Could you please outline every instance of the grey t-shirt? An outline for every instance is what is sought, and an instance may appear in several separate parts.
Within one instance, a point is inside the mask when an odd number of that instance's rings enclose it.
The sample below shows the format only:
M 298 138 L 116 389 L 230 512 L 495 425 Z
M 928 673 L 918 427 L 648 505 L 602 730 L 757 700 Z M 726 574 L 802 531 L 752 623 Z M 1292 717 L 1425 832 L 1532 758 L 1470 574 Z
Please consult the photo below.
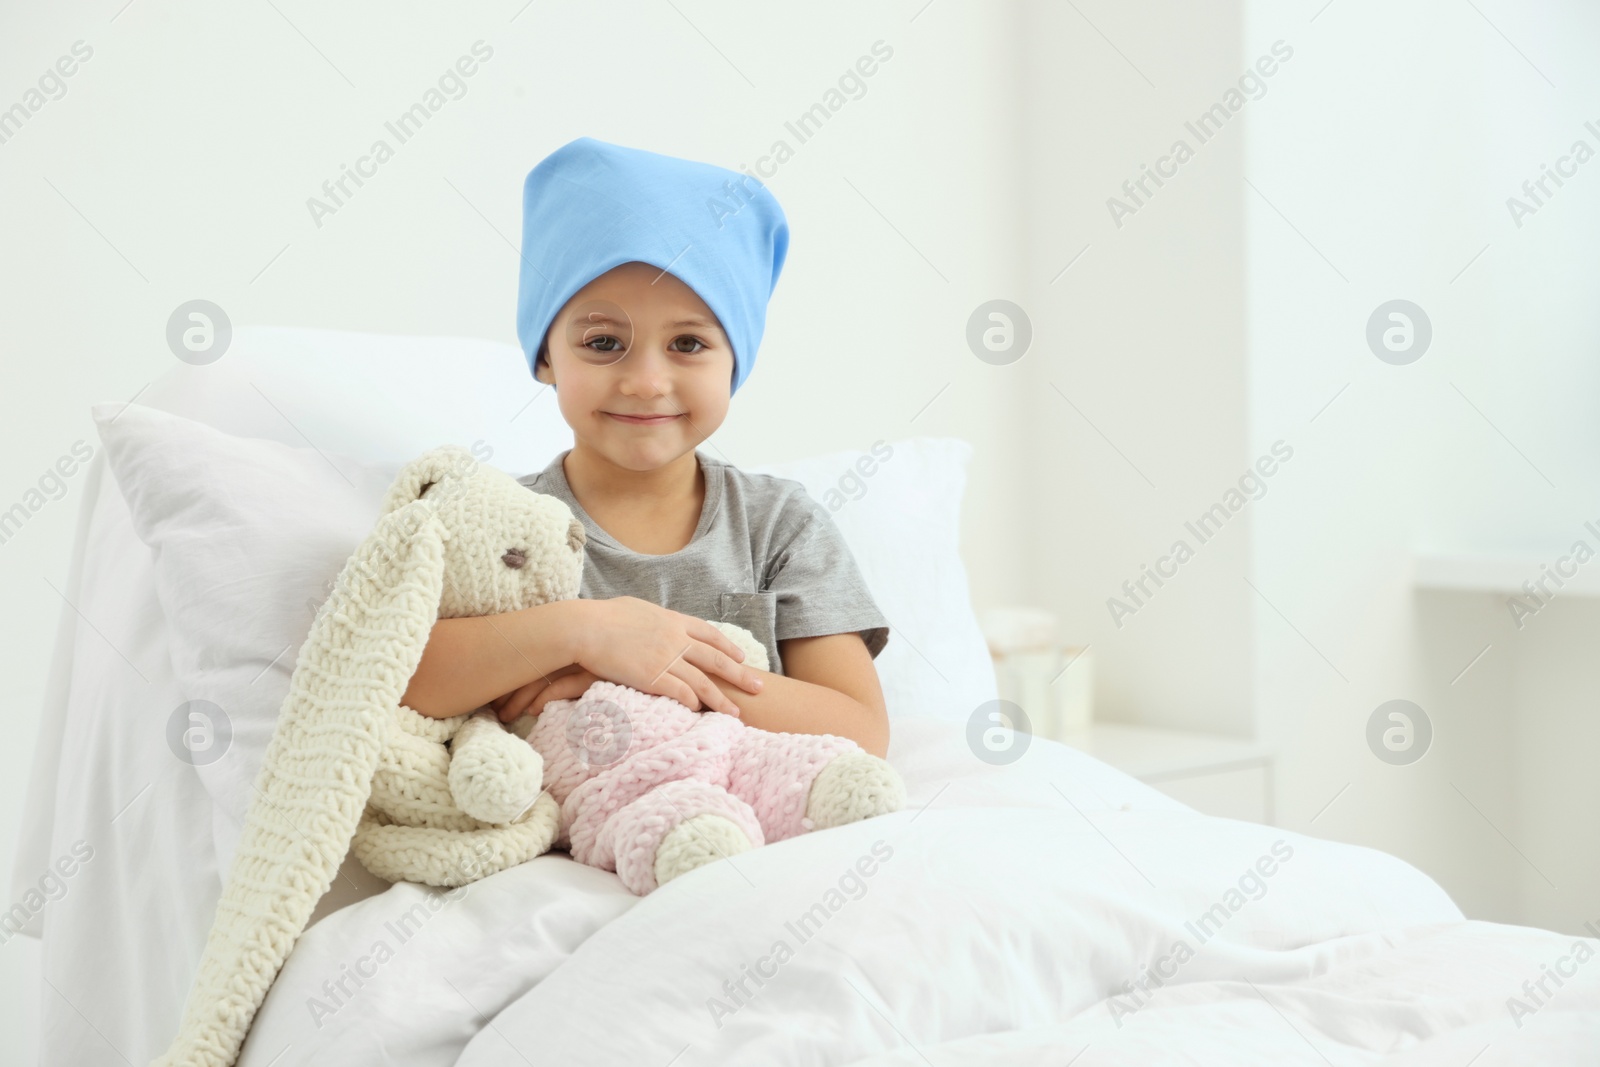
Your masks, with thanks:
M 574 497 L 563 470 L 564 451 L 542 471 L 519 478 L 521 484 L 564 501 L 585 527 L 587 538 L 580 596 L 587 599 L 633 596 L 691 616 L 735 624 L 748 630 L 766 649 L 772 672 L 783 673 L 778 640 L 859 631 L 874 659 L 887 643 L 888 629 L 843 538 L 825 509 L 813 501 L 800 482 L 769 475 L 748 473 L 696 449 L 695 453 L 705 478 L 705 495 L 697 528 L 688 546 L 666 555 L 641 554 L 624 547 L 595 523 Z

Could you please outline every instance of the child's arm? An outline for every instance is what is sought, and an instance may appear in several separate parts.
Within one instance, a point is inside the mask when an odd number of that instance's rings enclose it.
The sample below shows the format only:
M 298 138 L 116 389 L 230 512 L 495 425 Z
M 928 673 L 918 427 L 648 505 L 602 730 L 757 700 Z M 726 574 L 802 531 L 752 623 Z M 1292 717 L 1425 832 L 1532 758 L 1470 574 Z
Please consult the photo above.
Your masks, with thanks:
M 871 654 L 857 632 L 780 640 L 778 648 L 786 674 L 755 672 L 767 683 L 759 694 L 749 694 L 718 678 L 711 679 L 740 708 L 740 718 L 745 724 L 770 731 L 811 734 L 830 734 L 851 739 L 871 754 L 884 758 L 889 744 L 889 724 L 882 690 Z
M 580 631 L 574 601 L 558 601 L 504 614 L 438 620 L 432 629 L 417 669 L 400 700 L 404 705 L 429 717 L 448 718 L 475 710 L 491 700 L 532 680 L 561 670 L 576 662 L 575 635 Z
M 726 635 L 709 623 L 629 596 L 600 600 L 566 600 L 496 615 L 439 620 L 435 623 L 417 669 L 402 696 L 402 704 L 436 719 L 459 716 L 538 683 L 540 687 L 573 666 L 643 691 L 670 697 L 698 710 L 703 704 L 730 713 L 736 706 L 711 682 L 733 677 L 753 686 L 758 672 L 741 664 L 743 653 Z

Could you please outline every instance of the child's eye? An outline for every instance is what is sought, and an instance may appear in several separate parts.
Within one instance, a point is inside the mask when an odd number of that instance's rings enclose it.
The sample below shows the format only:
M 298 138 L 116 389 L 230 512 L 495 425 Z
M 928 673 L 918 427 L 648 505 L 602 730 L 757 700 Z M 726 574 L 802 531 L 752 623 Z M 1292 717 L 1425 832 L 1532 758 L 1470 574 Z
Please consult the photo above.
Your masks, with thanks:
M 684 354 L 696 354 L 708 347 L 700 339 L 687 335 L 674 339 L 673 346 L 681 342 L 688 342 L 699 347 L 687 350 L 679 348 L 674 350 Z
M 621 343 L 618 339 L 608 336 L 593 337 L 584 343 L 584 347 L 600 352 L 609 353 L 614 353 L 621 347 Z M 600 343 L 602 347 L 593 347 Z M 607 343 L 611 347 L 604 347 Z

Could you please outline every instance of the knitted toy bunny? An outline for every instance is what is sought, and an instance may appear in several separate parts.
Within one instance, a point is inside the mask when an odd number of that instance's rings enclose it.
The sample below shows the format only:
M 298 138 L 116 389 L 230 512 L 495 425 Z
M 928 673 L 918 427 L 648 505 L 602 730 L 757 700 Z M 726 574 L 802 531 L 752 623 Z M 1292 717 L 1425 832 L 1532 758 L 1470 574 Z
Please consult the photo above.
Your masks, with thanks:
M 904 783 L 888 763 L 863 751 L 855 742 L 835 736 L 767 732 L 722 713 L 692 711 L 678 701 L 598 680 L 578 699 L 549 702 L 532 727 L 529 741 L 545 759 L 545 787 L 562 805 L 562 838 L 577 861 L 616 872 L 630 892 L 641 895 L 707 862 L 812 829 L 823 829 L 898 810 L 904 802 Z M 769 664 L 764 647 L 741 627 L 713 620 L 745 653 L 745 664 L 764 671 Z
M 555 801 L 541 790 L 542 761 L 520 737 L 505 730 L 491 712 L 436 720 L 399 704 L 394 710 L 387 742 L 373 776 L 371 797 L 351 843 L 351 850 L 366 869 L 390 882 L 407 881 L 442 887 L 462 885 L 540 855 L 549 848 L 560 816 Z
M 541 789 L 543 762 L 521 737 L 505 729 L 491 710 L 439 720 L 398 704 L 392 710 L 389 735 L 373 776 L 370 800 L 352 841 L 352 851 L 366 868 L 383 879 L 457 887 L 540 855 L 550 847 L 560 817 L 555 800 Z M 452 507 L 450 546 L 462 551 L 462 569 L 446 571 L 439 618 L 494 614 L 576 595 L 570 562 L 575 555 L 581 572 L 583 528 L 559 502 L 547 497 L 533 503 L 537 510 L 556 504 L 567 518 L 564 525 L 536 525 L 501 536 L 493 532 L 495 518 L 526 512 L 528 490 L 488 467 L 481 479 L 465 477 L 477 464 L 465 450 L 442 447 L 403 467 L 388 493 L 381 512 L 389 514 L 427 497 L 437 509 Z M 476 522 L 488 538 L 465 536 L 464 528 Z M 559 531 L 558 538 L 539 538 L 533 532 Z M 520 579 L 496 580 L 520 572 Z
M 302 647 L 261 771 L 176 1037 L 157 1067 L 231 1067 L 262 1001 L 348 850 L 379 876 L 444 885 L 463 884 L 536 856 L 548 848 L 557 831 L 559 808 L 540 788 L 541 760 L 520 737 L 505 731 L 489 712 L 435 721 L 400 705 L 437 618 L 503 613 L 577 595 L 582 575 L 584 530 L 560 500 L 528 491 L 510 476 L 476 462 L 464 448 L 434 449 L 403 468 L 390 489 L 375 529 L 350 557 Z

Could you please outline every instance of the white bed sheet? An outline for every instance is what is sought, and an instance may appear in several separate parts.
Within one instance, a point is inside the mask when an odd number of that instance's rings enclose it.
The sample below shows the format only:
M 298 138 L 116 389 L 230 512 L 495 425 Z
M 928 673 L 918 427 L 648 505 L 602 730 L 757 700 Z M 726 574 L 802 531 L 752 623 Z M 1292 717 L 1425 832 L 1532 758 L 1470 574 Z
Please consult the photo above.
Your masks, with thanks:
M 590 938 L 639 907 L 673 925 L 679 908 L 712 922 L 759 896 L 839 871 L 862 852 L 861 838 L 919 832 L 949 803 L 974 811 L 1019 800 L 1071 810 L 1063 796 L 1026 771 L 1000 771 L 974 760 L 964 746 L 962 729 L 949 723 L 911 721 L 897 724 L 889 758 L 907 777 L 913 803 L 939 795 L 933 808 L 764 847 L 688 875 L 640 900 L 627 892 L 614 875 L 585 867 L 556 852 L 455 892 L 404 885 L 331 915 L 304 936 L 264 1004 L 241 1056 L 240 1066 L 310 1062 L 337 1054 L 343 1063 L 448 1064 L 485 1023 L 565 967 Z M 1085 811 L 1127 810 L 1194 818 L 1182 805 L 1084 754 L 1052 744 L 1063 790 Z M 528 1049 L 534 1062 L 545 1062 L 544 1044 Z M 344 990 L 324 985 L 345 977 Z
M 38 916 L 44 932 L 41 959 L 44 982 L 40 1044 L 44 1064 L 144 1063 L 167 1043 L 193 971 L 219 888 L 210 823 L 212 805 L 191 768 L 179 762 L 165 746 L 166 718 L 181 701 L 167 658 L 165 624 L 155 598 L 153 566 L 134 533 L 121 494 L 98 456 L 84 484 L 100 521 L 94 538 L 80 542 L 81 582 L 62 591 L 74 602 L 61 628 L 57 662 L 66 665 L 59 686 L 53 678 L 36 761 L 64 758 L 35 772 L 29 792 L 27 834 L 18 848 L 16 889 L 81 842 L 94 852 Z M 75 773 L 89 766 L 107 768 L 101 775 Z M 112 707 L 118 716 L 108 724 L 99 712 Z
M 455 895 L 408 885 L 332 915 L 305 936 L 266 1001 L 240 1059 L 242 1067 L 326 1062 L 477 1067 L 512 1063 L 657 1064 L 1029 1063 L 1095 1065 L 1175 1062 L 1468 1064 L 1592 1062 L 1600 1029 L 1600 962 L 1583 968 L 1519 1028 L 1506 1007 L 1522 981 L 1571 952 L 1574 939 L 1546 931 L 1466 921 L 1437 883 L 1391 855 L 1260 825 L 1202 816 L 1080 752 L 1043 742 L 1012 768 L 994 769 L 975 761 L 950 723 L 899 722 L 890 757 L 908 778 L 909 807 L 897 815 L 783 842 L 707 866 L 636 902 L 610 877 L 552 854 Z M 1144 993 L 1110 996 L 1157 964 L 1170 979 Z M 854 866 L 875 847 L 889 853 L 866 875 Z M 1234 906 L 1227 893 L 1248 870 L 1258 874 Z M 836 900 L 827 896 L 853 868 L 859 876 Z M 723 983 L 743 980 L 750 996 L 737 998 Z

